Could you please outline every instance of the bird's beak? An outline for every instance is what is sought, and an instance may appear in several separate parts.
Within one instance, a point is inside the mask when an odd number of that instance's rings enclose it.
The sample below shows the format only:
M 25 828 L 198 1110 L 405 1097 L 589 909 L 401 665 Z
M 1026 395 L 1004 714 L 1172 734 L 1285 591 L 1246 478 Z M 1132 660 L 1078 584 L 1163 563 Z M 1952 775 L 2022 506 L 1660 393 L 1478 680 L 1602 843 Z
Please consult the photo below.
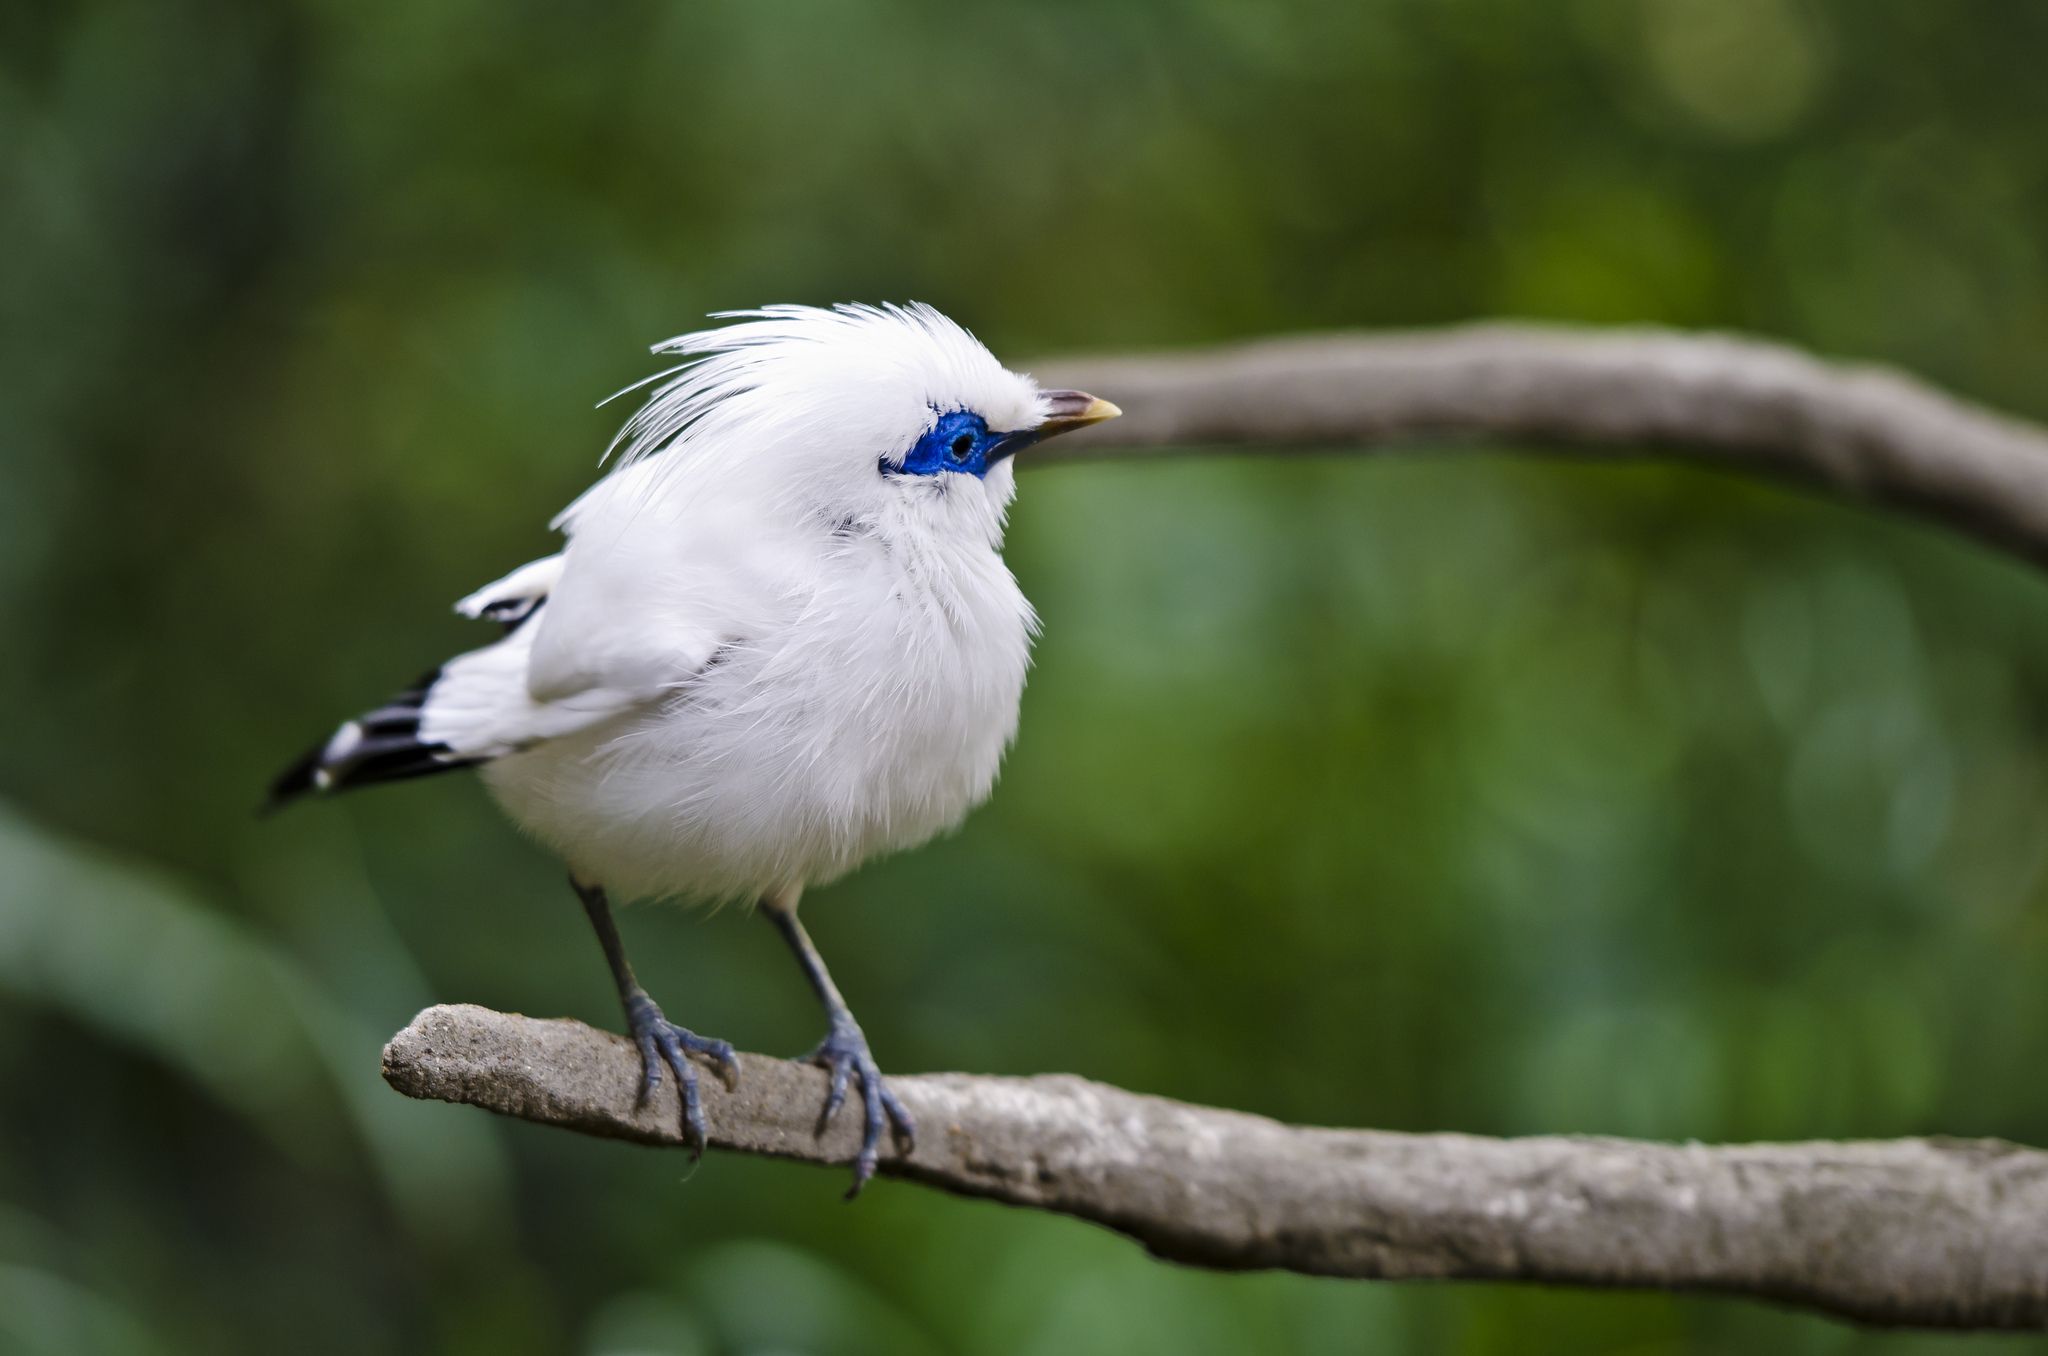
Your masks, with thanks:
M 1051 390 L 1041 393 L 1049 408 L 1048 415 L 1035 431 L 1040 440 L 1119 417 L 1122 412 L 1115 404 L 1084 392 L 1072 390 Z
M 1118 417 L 1123 413 L 1116 405 L 1086 393 L 1072 390 L 1049 390 L 1041 393 L 1049 408 L 1048 416 L 1037 426 L 1003 435 L 988 454 L 990 463 L 1019 452 L 1046 438 Z

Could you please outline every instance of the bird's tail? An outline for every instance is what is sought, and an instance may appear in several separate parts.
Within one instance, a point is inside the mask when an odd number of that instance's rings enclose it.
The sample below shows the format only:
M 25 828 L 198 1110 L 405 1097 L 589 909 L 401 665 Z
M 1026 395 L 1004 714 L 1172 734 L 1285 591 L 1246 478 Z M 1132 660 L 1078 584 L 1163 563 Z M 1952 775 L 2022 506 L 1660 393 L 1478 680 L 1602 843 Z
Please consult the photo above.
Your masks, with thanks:
M 264 809 L 270 812 L 308 793 L 329 793 L 382 782 L 417 777 L 471 766 L 488 759 L 464 754 L 446 742 L 425 737 L 421 731 L 422 714 L 444 671 L 437 668 L 379 707 L 342 724 L 328 739 L 310 750 L 272 781 Z

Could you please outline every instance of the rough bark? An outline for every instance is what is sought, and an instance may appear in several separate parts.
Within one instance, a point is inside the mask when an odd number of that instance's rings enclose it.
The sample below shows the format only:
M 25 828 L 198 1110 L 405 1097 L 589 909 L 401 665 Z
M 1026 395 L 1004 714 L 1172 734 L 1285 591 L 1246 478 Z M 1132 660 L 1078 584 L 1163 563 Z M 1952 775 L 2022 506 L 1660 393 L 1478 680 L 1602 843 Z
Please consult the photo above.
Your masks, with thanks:
M 1871 1323 L 1967 1328 L 2048 1327 L 2048 1154 L 1995 1141 L 1930 1140 L 1705 1147 L 1570 1136 L 1508 1139 L 1294 1127 L 1240 1112 L 1193 1106 L 1061 1075 L 1013 1079 L 938 1073 L 891 1080 L 922 1128 L 913 1156 L 885 1155 L 880 1172 L 961 1194 L 1073 1215 L 1121 1231 L 1163 1258 L 1220 1269 L 1278 1268 L 1341 1277 L 1489 1279 L 1732 1293 L 1804 1306 Z M 472 1104 L 522 1119 L 658 1146 L 683 1144 L 672 1080 L 645 1105 L 635 1105 L 640 1059 L 629 1041 L 569 1020 L 536 1020 L 470 1006 L 430 1007 L 386 1047 L 384 1077 L 406 1095 Z M 826 1075 L 808 1066 L 746 1053 L 736 1092 L 709 1076 L 701 1079 L 712 1147 L 820 1163 L 851 1162 L 858 1119 L 847 1111 L 818 1135 Z
M 1125 417 L 1030 451 L 1033 461 L 1056 462 L 1202 447 L 1289 451 L 1480 441 L 1585 454 L 1670 455 L 1734 470 L 1791 476 L 1848 496 L 1925 514 L 2039 562 L 2048 563 L 2048 431 L 1957 400 L 1901 373 L 1873 367 L 1836 365 L 1772 343 L 1723 335 L 1490 324 L 1435 331 L 1295 337 L 1175 354 L 1067 358 L 1034 368 L 1045 384 L 1088 389 L 1123 406 Z

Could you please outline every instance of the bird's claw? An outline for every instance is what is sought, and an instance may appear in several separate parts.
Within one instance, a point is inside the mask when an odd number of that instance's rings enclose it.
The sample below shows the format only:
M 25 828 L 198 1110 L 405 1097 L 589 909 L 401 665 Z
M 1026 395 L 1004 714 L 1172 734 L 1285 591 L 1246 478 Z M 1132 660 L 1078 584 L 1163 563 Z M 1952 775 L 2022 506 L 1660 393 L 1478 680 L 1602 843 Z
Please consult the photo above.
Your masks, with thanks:
M 642 1078 L 637 1099 L 643 1106 L 659 1086 L 663 1063 L 674 1072 L 680 1088 L 684 1122 L 694 1161 L 700 1158 L 706 1146 L 708 1130 L 697 1086 L 696 1071 L 689 1058 L 693 1054 L 709 1062 L 730 1090 L 737 1086 L 739 1066 L 732 1046 L 724 1040 L 704 1037 L 667 1020 L 658 1005 L 642 991 L 628 998 L 625 1008 L 629 1029 L 642 1058 Z
M 881 1138 L 886 1127 L 890 1131 L 899 1153 L 907 1156 L 915 1146 L 915 1123 L 911 1115 L 886 1084 L 860 1028 L 851 1022 L 835 1022 L 829 1034 L 807 1058 L 830 1072 L 829 1092 L 818 1122 L 818 1132 L 822 1134 L 845 1101 L 853 1078 L 859 1078 L 864 1114 L 862 1145 L 854 1164 L 854 1181 L 845 1198 L 854 1199 L 877 1170 Z

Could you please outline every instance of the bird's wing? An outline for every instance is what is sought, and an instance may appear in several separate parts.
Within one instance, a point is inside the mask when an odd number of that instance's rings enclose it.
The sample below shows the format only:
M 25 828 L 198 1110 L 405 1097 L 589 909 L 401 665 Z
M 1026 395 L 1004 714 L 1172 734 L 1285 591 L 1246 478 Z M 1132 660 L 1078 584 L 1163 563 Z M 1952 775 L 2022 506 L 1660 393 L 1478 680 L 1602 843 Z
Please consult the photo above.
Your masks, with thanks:
M 703 670 L 720 648 L 722 619 L 688 600 L 719 596 L 716 591 L 665 597 L 654 582 L 660 575 L 615 562 L 604 551 L 572 572 L 568 552 L 529 563 L 458 602 L 457 610 L 467 616 L 498 621 L 507 628 L 501 640 L 448 661 L 381 706 L 343 724 L 278 778 L 270 790 L 275 805 L 307 792 L 330 791 L 478 765 L 658 704 Z
M 420 736 L 466 761 L 500 757 L 663 702 L 703 670 L 723 643 L 722 619 L 703 605 L 720 591 L 675 590 L 615 542 L 579 560 L 574 541 L 564 554 L 531 563 L 457 604 L 464 614 L 504 621 L 510 630 L 499 642 L 451 660 L 428 687 L 421 707 Z
M 544 698 L 536 697 L 529 684 L 535 629 L 524 626 L 492 645 L 462 655 L 444 665 L 426 686 L 418 706 L 417 740 L 451 762 L 474 763 L 506 756 L 602 722 L 658 700 L 661 694 L 657 689 L 592 685 Z

